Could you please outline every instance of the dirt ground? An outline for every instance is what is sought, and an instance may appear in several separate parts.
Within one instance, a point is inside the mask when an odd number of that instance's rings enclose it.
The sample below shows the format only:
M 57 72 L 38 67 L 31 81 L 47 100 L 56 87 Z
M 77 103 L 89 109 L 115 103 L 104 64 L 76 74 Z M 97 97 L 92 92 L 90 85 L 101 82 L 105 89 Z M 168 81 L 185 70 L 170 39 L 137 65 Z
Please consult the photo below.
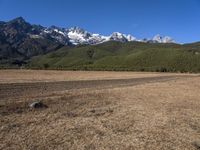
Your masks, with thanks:
M 90 150 L 99 149 L 126 149 L 147 150 L 145 149 L 166 150 L 170 149 L 181 150 L 186 149 L 191 150 L 200 148 L 200 74 L 172 74 L 121 72 L 74 72 L 64 71 L 60 72 L 52 71 L 0 70 L 0 149 L 20 149 L 42 149 L 71 149 Z M 41 101 L 49 107 L 38 109 L 31 109 L 27 106 L 34 101 Z
M 44 70 L 0 70 L 0 83 L 15 83 L 34 82 L 49 82 L 64 81 L 68 81 L 87 80 L 94 80 L 113 79 L 121 79 L 149 77 L 164 76 L 168 73 L 166 73 L 162 74 L 158 73 L 130 72 L 119 72 L 99 71 L 64 71 Z M 167 74 L 170 75 L 172 74 Z

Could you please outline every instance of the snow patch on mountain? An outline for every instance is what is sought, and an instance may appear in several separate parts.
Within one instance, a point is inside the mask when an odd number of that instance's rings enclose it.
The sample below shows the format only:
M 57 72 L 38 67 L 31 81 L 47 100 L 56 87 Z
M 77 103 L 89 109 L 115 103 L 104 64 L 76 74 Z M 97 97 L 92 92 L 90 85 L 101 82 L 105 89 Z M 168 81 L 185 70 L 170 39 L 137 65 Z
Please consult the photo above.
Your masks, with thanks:
M 175 43 L 175 42 L 172 38 L 168 36 L 164 36 L 164 37 L 158 34 L 154 36 L 152 40 L 154 43 Z
M 72 45 L 87 44 L 93 45 L 98 44 L 109 41 L 129 42 L 134 41 L 142 42 L 161 43 L 175 43 L 175 42 L 171 37 L 167 36 L 161 37 L 163 36 L 157 35 L 155 36 L 151 39 L 147 39 L 141 40 L 129 34 L 128 35 L 118 32 L 113 32 L 111 35 L 107 36 L 94 33 L 91 33 L 83 29 L 78 27 L 66 28 L 61 28 L 54 26 L 50 26 L 52 27 L 46 28 L 44 29 L 42 34 L 46 34 L 55 39 L 63 44 L 67 44 L 71 43 Z

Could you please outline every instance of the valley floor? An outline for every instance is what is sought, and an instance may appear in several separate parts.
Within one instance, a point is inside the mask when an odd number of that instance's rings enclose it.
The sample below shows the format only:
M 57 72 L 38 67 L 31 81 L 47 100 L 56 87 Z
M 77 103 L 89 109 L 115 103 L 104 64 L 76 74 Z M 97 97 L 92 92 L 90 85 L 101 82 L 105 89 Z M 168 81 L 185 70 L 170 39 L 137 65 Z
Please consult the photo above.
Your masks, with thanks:
M 0 149 L 98 149 L 167 149 L 198 149 L 200 146 L 200 83 L 200 74 L 186 74 L 123 72 L 91 72 L 55 71 L 21 70 L 0 70 Z M 38 100 L 42 101 L 49 108 L 45 108 L 33 110 L 28 107 L 29 104 Z

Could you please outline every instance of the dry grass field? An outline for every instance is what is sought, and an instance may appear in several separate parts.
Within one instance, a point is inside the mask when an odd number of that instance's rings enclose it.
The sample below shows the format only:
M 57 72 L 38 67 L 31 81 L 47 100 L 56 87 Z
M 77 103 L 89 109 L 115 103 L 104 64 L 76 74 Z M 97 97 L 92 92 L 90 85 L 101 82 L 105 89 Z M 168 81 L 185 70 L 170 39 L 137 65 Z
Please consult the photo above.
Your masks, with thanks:
M 43 70 L 0 70 L 0 83 L 16 83 L 35 82 L 46 82 L 63 81 L 67 81 L 86 80 L 94 80 L 113 79 L 120 79 L 135 78 L 163 76 L 164 76 L 168 73 L 163 74 L 157 73 L 129 72 L 119 72 L 99 71 L 101 72 L 95 71 L 65 71 Z
M 194 74 L 147 73 L 121 72 L 83 72 L 79 71 L 75 72 L 65 71 L 0 70 L 0 149 L 6 150 L 11 149 L 24 150 L 28 149 L 33 150 L 54 149 L 63 150 L 67 149 L 78 150 L 110 149 L 127 150 L 131 149 L 140 150 L 170 150 L 168 149 L 181 150 L 186 149 L 191 150 L 200 149 L 200 74 Z M 28 107 L 30 103 L 38 100 L 43 102 L 48 108 L 32 109 Z

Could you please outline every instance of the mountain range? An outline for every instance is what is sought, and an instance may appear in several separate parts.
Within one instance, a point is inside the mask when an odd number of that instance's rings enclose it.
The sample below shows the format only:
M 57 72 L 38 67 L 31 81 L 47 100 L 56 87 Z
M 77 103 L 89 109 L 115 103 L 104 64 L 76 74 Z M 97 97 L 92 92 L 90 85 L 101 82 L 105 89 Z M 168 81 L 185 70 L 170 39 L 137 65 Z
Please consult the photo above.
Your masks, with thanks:
M 40 34 L 42 38 L 44 34 L 48 34 L 53 38 L 63 44 L 66 45 L 70 44 L 75 45 L 86 44 L 93 45 L 98 44 L 109 41 L 129 42 L 132 41 L 144 42 L 159 43 L 175 43 L 175 42 L 171 37 L 165 36 L 163 37 L 158 34 L 151 39 L 144 39 L 140 40 L 133 36 L 129 34 L 128 35 L 118 32 L 114 32 L 110 35 L 108 36 L 97 34 L 91 33 L 83 29 L 78 27 L 66 28 L 61 28 L 54 26 L 52 26 L 48 28 L 44 28 L 44 30 L 41 30 Z M 40 36 L 39 35 L 35 35 L 38 36 Z
M 115 32 L 108 36 L 91 33 L 79 27 L 66 28 L 62 28 L 54 26 L 46 27 L 39 25 L 30 24 L 21 17 L 17 18 L 7 22 L 0 21 L 0 68 L 21 67 L 21 66 L 30 68 L 51 69 L 71 69 L 110 70 L 123 70 L 156 71 L 162 70 L 167 71 L 184 71 L 200 72 L 200 43 L 184 44 L 178 44 L 170 37 L 157 35 L 150 39 L 138 39 L 131 35 Z
M 37 38 L 44 39 L 50 39 L 65 45 L 70 45 L 88 44 L 92 45 L 93 44 L 97 44 L 109 41 L 116 41 L 125 42 L 136 41 L 142 42 L 163 43 L 175 43 L 175 42 L 171 37 L 165 36 L 163 37 L 159 35 L 154 36 L 152 39 L 138 39 L 130 34 L 128 35 L 121 33 L 117 32 L 113 32 L 111 35 L 107 36 L 91 33 L 79 27 L 63 28 L 58 27 L 54 26 L 48 27 L 44 27 L 40 25 L 32 25 L 25 21 L 22 17 L 19 17 L 7 22 L 0 21 L 1 33 L 1 35 L 3 35 L 7 38 L 13 38 L 13 36 L 19 34 L 19 35 L 23 34 L 22 41 L 24 36 L 34 39 L 39 39 Z M 9 42 L 13 42 L 12 40 Z M 17 38 L 19 37 L 14 37 Z M 16 39 L 19 40 L 21 39 Z

